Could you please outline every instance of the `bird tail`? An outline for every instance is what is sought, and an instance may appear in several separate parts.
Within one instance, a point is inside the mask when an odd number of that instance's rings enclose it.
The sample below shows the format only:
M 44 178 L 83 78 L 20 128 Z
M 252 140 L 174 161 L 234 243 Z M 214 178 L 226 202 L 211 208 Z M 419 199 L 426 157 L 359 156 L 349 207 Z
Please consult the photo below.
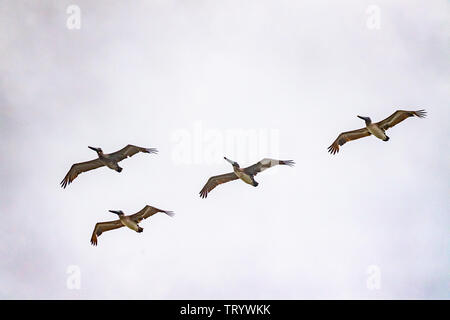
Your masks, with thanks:
M 382 140 L 384 141 L 388 141 L 390 139 L 387 135 L 385 139 Z

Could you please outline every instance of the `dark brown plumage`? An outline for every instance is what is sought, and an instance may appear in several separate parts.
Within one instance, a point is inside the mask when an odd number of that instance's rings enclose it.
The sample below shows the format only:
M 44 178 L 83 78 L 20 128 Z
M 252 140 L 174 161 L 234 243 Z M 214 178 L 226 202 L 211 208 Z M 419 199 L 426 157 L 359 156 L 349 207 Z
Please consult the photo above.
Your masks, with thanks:
M 278 160 L 266 158 L 246 168 L 241 169 L 235 161 L 233 164 L 234 172 L 224 174 L 210 177 L 200 192 L 200 198 L 206 198 L 209 192 L 219 185 L 228 182 L 235 180 L 240 179 L 249 184 L 256 186 L 259 184 L 253 179 L 258 173 L 266 169 L 276 165 L 282 165 L 293 166 L 295 163 L 291 160 Z M 225 158 L 225 159 L 231 163 L 233 162 Z
M 373 133 L 378 136 L 384 137 L 383 141 L 388 141 L 389 137 L 385 136 L 384 132 L 390 128 L 401 122 L 409 117 L 417 116 L 419 118 L 424 118 L 426 114 L 425 110 L 421 109 L 423 110 L 413 111 L 398 110 L 387 118 L 377 123 L 371 123 L 370 118 L 365 118 L 367 127 L 351 131 L 341 133 L 332 144 L 328 147 L 328 151 L 332 154 L 335 154 L 339 152 L 339 147 L 345 144 L 346 142 L 362 138 L 370 135 Z M 364 117 L 357 116 L 363 119 Z
M 333 143 L 333 144 L 328 147 L 328 151 L 332 154 L 336 154 L 339 150 L 339 146 L 341 146 L 350 141 L 354 140 L 371 135 L 368 130 L 367 128 L 362 128 L 360 129 L 341 133 L 336 139 Z
M 137 224 L 147 218 L 159 212 L 162 212 L 172 217 L 174 216 L 174 212 L 170 211 L 163 210 L 147 205 L 143 209 L 136 213 L 128 216 L 124 215 L 122 211 L 115 211 L 111 210 L 109 211 L 119 215 L 119 219 L 114 221 L 100 222 L 95 225 L 90 241 L 92 245 L 96 246 L 98 242 L 98 237 L 104 232 L 112 230 L 126 226 L 131 229 L 139 233 L 144 230 Z
M 422 110 L 412 111 L 398 110 L 392 114 L 392 115 L 385 119 L 375 124 L 377 124 L 381 129 L 386 130 L 392 127 L 406 119 L 415 116 L 419 118 L 423 118 L 426 117 L 426 112 L 424 109 L 420 109 Z
M 153 148 L 144 148 L 132 145 L 127 145 L 127 146 L 118 151 L 108 154 L 104 154 L 101 148 L 88 147 L 97 152 L 98 158 L 93 160 L 79 163 L 72 165 L 70 169 L 64 178 L 60 183 L 61 187 L 64 188 L 71 183 L 77 178 L 79 174 L 104 166 L 108 167 L 121 173 L 122 169 L 118 166 L 118 162 L 119 162 L 140 152 L 147 153 L 157 153 L 157 149 Z

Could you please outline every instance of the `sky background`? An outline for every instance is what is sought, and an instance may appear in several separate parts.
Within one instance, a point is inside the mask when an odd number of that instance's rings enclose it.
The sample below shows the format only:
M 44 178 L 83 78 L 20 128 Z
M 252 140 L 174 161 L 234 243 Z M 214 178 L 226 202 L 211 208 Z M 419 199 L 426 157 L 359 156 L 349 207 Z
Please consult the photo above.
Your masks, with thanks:
M 25 1 L 1 0 L 0 11 L 0 298 L 7 299 L 376 299 L 449 299 L 449 209 L 449 66 L 449 1 L 271 1 L 265 0 L 193 1 Z M 370 137 L 347 144 L 333 157 L 326 150 L 340 132 L 361 128 L 365 124 L 356 115 L 370 116 L 374 121 L 382 120 L 398 109 L 415 110 L 425 108 L 429 114 L 426 119 L 410 118 L 388 131 L 389 143 Z M 113 152 L 129 144 L 159 148 L 159 155 L 140 154 L 122 162 L 122 174 L 103 168 L 83 174 L 64 190 L 59 184 L 73 163 L 94 159 L 95 153 L 86 146 L 102 147 L 105 152 Z M 238 181 L 217 187 L 205 200 L 197 196 L 209 176 L 232 171 L 224 155 L 246 166 L 266 157 L 296 160 L 297 166 L 272 169 L 257 175 L 257 189 Z M 147 204 L 176 212 L 174 219 L 160 213 L 140 223 L 145 232 L 139 234 L 124 228 L 103 234 L 95 248 L 89 242 L 95 223 L 115 218 L 108 209 L 120 209 L 131 215 Z M 74 4 L 81 9 L 81 29 L 67 29 L 68 6 Z M 366 22 L 374 17 L 369 5 L 379 8 L 379 29 Z M 69 285 L 75 276 L 80 288 Z

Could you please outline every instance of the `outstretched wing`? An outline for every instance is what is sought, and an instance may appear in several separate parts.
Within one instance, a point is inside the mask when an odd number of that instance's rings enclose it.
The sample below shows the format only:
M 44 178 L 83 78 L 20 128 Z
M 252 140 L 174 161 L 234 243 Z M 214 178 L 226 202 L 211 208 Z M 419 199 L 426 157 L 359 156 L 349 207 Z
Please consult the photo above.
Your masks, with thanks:
M 336 139 L 333 143 L 333 144 L 328 147 L 328 151 L 332 154 L 336 154 L 339 150 L 339 146 L 343 146 L 346 142 L 354 140 L 365 137 L 371 135 L 368 130 L 367 128 L 362 128 L 360 129 L 341 133 Z
M 200 197 L 202 198 L 206 198 L 209 192 L 215 188 L 217 186 L 224 183 L 238 179 L 238 178 L 234 172 L 229 173 L 216 176 L 210 177 L 200 192 Z
M 280 160 L 265 158 L 257 163 L 244 169 L 244 172 L 248 174 L 253 176 L 260 172 L 261 172 L 271 167 L 278 165 L 283 165 L 294 166 L 295 162 L 292 160 Z
M 103 232 L 113 230 L 122 227 L 123 225 L 120 220 L 116 220 L 112 221 L 98 223 L 96 224 L 93 232 L 91 238 L 91 244 L 95 246 L 97 245 L 97 237 L 101 235 Z
M 116 152 L 109 154 L 109 157 L 117 161 L 118 162 L 123 160 L 136 154 L 137 153 L 141 152 L 146 153 L 158 153 L 157 149 L 153 148 L 145 148 L 132 145 L 127 145 L 127 146 Z
M 147 205 L 143 208 L 143 209 L 136 213 L 132 215 L 130 215 L 130 219 L 131 219 L 137 223 L 159 212 L 162 212 L 172 217 L 175 215 L 174 212 L 170 211 L 163 210 Z
M 377 123 L 378 126 L 384 130 L 386 130 L 392 127 L 406 119 L 410 117 L 416 116 L 420 118 L 424 118 L 426 115 L 426 111 L 422 109 L 421 110 L 415 111 L 410 111 L 398 110 L 392 114 L 392 115 L 385 119 Z
M 77 176 L 83 172 L 86 172 L 100 167 L 104 165 L 99 159 L 89 161 L 80 163 L 73 164 L 72 166 L 64 178 L 60 183 L 62 188 L 66 188 L 66 186 L 72 182 Z

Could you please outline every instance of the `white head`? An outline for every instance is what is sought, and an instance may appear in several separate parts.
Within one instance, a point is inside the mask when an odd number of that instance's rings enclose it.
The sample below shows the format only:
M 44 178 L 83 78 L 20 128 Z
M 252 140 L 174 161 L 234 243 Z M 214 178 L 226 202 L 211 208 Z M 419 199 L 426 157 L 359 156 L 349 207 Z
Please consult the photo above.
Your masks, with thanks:
M 231 164 L 232 164 L 233 167 L 237 167 L 238 169 L 240 167 L 238 163 L 225 157 L 223 158 L 227 161 Z

